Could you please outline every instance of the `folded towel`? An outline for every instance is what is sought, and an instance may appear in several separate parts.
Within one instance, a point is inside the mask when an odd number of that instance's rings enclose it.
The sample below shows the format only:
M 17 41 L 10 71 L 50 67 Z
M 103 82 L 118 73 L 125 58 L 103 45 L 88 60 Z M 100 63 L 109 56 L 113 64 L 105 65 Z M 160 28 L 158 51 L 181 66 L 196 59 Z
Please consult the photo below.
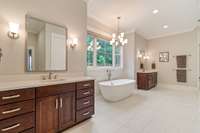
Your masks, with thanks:
M 186 68 L 187 60 L 187 56 L 185 55 L 179 55 L 181 56 L 176 56 L 177 64 L 177 68 Z
M 177 80 L 177 82 L 185 82 L 183 83 L 187 82 L 187 71 L 185 70 L 176 70 Z

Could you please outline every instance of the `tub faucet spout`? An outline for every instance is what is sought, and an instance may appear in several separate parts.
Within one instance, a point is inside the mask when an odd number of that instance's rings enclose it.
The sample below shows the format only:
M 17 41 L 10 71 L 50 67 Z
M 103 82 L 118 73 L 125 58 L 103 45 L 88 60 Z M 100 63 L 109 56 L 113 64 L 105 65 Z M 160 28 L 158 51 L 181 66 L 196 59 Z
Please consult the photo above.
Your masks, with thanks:
M 111 70 L 107 69 L 106 73 L 107 71 L 108 80 L 111 80 L 112 73 Z

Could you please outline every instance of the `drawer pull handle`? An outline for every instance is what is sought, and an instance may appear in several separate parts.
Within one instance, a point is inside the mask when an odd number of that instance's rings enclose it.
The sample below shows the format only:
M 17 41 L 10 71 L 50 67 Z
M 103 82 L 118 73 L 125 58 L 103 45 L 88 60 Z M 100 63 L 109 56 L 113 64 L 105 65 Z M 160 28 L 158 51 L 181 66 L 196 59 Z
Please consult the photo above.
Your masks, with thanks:
M 85 95 L 89 95 L 91 93 L 88 91 L 83 93 Z
M 20 111 L 21 109 L 22 108 L 18 108 L 11 110 L 2 112 L 2 114 L 8 114 Z
M 88 113 L 84 113 L 83 116 L 86 116 L 90 114 L 90 112 L 86 112 Z
M 20 124 L 16 124 L 16 125 L 11 126 L 7 128 L 1 129 L 2 132 L 5 132 L 11 130 L 20 126 Z
M 18 95 L 9 96 L 5 97 L 2 97 L 2 100 L 6 100 L 18 98 L 20 97 L 19 93 Z
M 85 102 L 82 104 L 86 105 L 90 103 L 90 101 L 86 101 L 88 102 Z
M 85 87 L 89 87 L 90 85 L 90 83 L 82 85 Z
M 58 103 L 59 105 L 58 100 L 57 98 L 56 100 L 56 104 L 55 102 L 56 106 L 55 104 L 56 108 L 57 110 L 58 108 Z
M 64 107 L 63 106 L 63 100 L 64 99 L 60 98 L 60 108 Z

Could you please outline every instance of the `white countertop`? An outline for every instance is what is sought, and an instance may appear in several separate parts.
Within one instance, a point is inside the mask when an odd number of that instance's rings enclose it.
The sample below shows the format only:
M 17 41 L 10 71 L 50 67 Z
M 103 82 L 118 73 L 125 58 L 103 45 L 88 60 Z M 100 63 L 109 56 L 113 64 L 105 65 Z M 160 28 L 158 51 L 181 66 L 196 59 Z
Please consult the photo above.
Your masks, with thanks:
M 4 91 L 13 90 L 20 89 L 31 88 L 45 86 L 54 85 L 61 84 L 70 83 L 84 81 L 90 80 L 94 80 L 94 78 L 88 77 L 74 77 L 70 78 L 64 78 L 58 79 L 53 81 L 52 79 L 51 81 L 45 80 L 38 80 L 22 81 L 8 82 L 4 82 L 0 83 L 0 91 Z
M 147 70 L 143 71 L 141 70 L 136 72 L 141 73 L 148 73 L 159 72 L 156 70 Z

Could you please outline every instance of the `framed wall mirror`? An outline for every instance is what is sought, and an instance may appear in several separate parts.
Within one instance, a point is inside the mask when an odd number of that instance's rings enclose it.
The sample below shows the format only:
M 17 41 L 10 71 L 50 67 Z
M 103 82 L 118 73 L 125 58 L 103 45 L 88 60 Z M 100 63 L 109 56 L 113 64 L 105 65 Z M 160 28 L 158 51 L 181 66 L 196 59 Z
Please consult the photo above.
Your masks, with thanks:
M 39 72 L 58 71 L 67 71 L 67 29 L 66 27 L 55 24 L 27 15 L 26 16 L 26 40 L 25 67 L 27 72 Z

